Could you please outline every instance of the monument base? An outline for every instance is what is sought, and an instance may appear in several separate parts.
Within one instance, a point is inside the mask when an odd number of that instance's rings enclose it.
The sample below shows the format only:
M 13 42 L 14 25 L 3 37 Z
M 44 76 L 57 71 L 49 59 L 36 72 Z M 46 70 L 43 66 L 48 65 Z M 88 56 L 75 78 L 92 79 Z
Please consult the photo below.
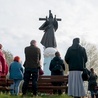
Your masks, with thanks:
M 53 58 L 54 58 L 55 54 L 55 52 L 58 50 L 52 47 L 48 47 L 50 48 L 46 48 L 44 51 L 44 66 L 43 67 L 44 71 L 44 75 L 51 75 L 51 71 L 49 69 L 50 63 Z

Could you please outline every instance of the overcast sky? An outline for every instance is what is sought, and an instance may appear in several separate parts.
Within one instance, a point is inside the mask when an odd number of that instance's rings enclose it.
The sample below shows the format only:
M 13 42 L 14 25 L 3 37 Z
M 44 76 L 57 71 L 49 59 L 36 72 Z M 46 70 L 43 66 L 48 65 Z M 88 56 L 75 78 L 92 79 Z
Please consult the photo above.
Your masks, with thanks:
M 97 47 L 98 45 L 98 0 L 0 0 L 0 43 L 3 44 L 3 48 L 6 50 L 10 51 L 14 56 L 19 55 L 21 58 L 23 62 L 24 60 L 24 48 L 29 45 L 30 41 L 33 39 L 37 40 L 39 48 L 41 48 L 42 56 L 43 54 L 43 47 L 40 43 L 41 40 L 44 33 L 38 29 L 43 23 L 45 21 L 39 21 L 39 18 L 44 18 L 49 15 L 49 10 L 51 10 L 53 14 L 57 16 L 57 18 L 61 18 L 63 20 L 58 22 L 59 26 L 57 32 L 56 30 L 55 35 L 57 42 L 58 49 L 61 53 L 63 59 L 68 47 L 71 45 L 72 41 L 72 39 L 76 37 L 81 37 L 79 38 L 84 39 L 88 42 L 96 44 Z

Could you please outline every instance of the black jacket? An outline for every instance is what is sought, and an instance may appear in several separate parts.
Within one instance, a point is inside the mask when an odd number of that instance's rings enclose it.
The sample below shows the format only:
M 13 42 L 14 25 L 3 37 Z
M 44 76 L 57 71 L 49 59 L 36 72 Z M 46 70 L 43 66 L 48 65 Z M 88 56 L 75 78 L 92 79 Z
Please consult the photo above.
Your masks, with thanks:
M 65 56 L 65 60 L 69 66 L 69 71 L 73 71 L 77 70 L 78 71 L 82 71 L 83 69 L 86 65 L 85 65 L 87 61 L 87 56 L 85 48 L 79 45 L 79 44 L 77 45 L 73 45 L 70 47 L 69 47 Z
M 49 69 L 50 70 L 52 75 L 59 74 L 57 75 L 63 74 L 63 72 L 65 69 L 65 65 L 63 61 L 60 57 L 55 57 L 51 60 L 50 64 Z M 63 70 L 62 72 L 58 73 L 53 72 L 52 70 L 54 67 L 57 61 L 58 61 L 58 63 L 62 66 Z
M 88 82 L 88 90 L 94 90 L 95 92 L 95 86 L 97 86 L 97 80 L 98 76 L 94 73 L 91 72 L 90 75 Z
M 41 53 L 39 48 L 32 45 L 25 48 L 25 58 L 24 67 L 27 68 L 38 68 L 39 66 L 40 61 L 41 57 Z

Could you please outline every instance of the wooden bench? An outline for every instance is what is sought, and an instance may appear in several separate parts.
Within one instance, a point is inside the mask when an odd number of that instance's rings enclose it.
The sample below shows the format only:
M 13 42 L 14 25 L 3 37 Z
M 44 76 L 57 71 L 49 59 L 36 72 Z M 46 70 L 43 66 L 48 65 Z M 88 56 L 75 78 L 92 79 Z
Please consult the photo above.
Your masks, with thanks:
M 0 78 L 0 91 L 7 92 L 12 89 L 9 88 L 11 87 L 9 86 L 14 82 L 12 80 L 8 79 L 7 79 L 5 75 L 1 75 Z
M 63 90 L 61 91 L 67 93 L 67 89 L 68 89 L 67 85 L 68 81 L 68 76 L 63 76 L 57 75 L 55 76 L 39 76 L 38 83 L 38 92 L 41 93 L 53 93 L 53 90 L 59 90 L 57 89 L 61 90 Z M 62 86 L 54 86 L 53 87 L 52 82 L 62 82 L 63 83 Z M 30 90 L 32 86 L 32 82 L 30 82 L 29 85 L 29 90 Z

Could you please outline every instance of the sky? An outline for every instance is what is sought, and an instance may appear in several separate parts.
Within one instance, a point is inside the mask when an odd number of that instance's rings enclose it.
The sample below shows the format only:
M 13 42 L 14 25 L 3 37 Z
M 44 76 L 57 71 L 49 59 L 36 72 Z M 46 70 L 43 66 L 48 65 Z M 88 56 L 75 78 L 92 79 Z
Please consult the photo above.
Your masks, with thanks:
M 34 38 L 37 42 L 38 47 L 41 49 L 42 59 L 43 61 L 43 47 L 40 42 L 44 33 L 43 31 L 39 30 L 39 27 L 45 22 L 43 21 L 39 21 L 39 18 L 44 18 L 49 15 L 49 10 L 51 10 L 53 15 L 56 15 L 58 19 L 59 18 L 61 18 L 63 20 L 58 22 L 58 29 L 55 33 L 55 35 L 57 43 L 57 46 L 58 52 L 59 50 L 63 59 L 65 54 L 68 48 L 72 43 L 73 38 L 78 37 L 81 39 L 86 40 L 87 42 L 95 44 L 97 47 L 98 45 L 98 0 L 0 0 L 0 42 L 3 46 L 3 49 L 10 51 L 15 57 L 16 55 L 20 56 L 22 61 L 24 61 L 24 49 L 25 47 L 30 45 L 30 41 Z

